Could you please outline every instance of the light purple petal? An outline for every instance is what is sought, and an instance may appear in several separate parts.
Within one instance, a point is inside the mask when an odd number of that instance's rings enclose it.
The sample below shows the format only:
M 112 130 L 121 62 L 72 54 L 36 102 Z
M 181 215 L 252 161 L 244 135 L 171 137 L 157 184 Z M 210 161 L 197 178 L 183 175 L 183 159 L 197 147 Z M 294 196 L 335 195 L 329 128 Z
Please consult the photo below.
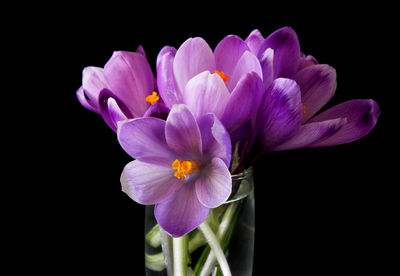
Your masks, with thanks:
M 123 149 L 132 157 L 146 162 L 150 157 L 154 160 L 159 159 L 166 159 L 171 162 L 176 159 L 176 154 L 167 145 L 165 137 L 165 128 L 166 122 L 160 119 L 152 117 L 145 118 L 138 118 L 125 121 L 119 122 L 118 127 L 118 139 Z
M 336 77 L 336 72 L 334 68 L 328 65 L 324 64 L 315 65 L 309 66 L 300 71 L 293 76 L 293 79 L 297 82 L 300 87 L 302 96 L 302 101 L 306 112 L 303 117 L 303 123 L 310 119 L 317 112 L 333 97 L 335 91 L 337 86 Z
M 200 131 L 198 125 L 194 116 L 187 106 L 183 104 L 178 104 L 173 106 L 168 117 L 166 122 L 165 133 L 166 141 L 169 147 L 179 154 L 192 156 L 190 158 L 200 158 L 202 150 L 201 136 Z
M 261 59 L 264 52 L 269 48 L 274 49 L 274 78 L 281 77 L 291 78 L 298 68 L 300 56 L 300 48 L 298 39 L 297 35 L 293 29 L 289 27 L 285 27 L 276 31 L 266 38 L 262 45 L 261 45 L 257 56 Z
M 270 85 L 274 79 L 274 68 L 273 64 L 274 56 L 274 50 L 270 48 L 268 48 L 263 54 L 260 61 L 263 74 L 263 78 L 264 88 L 267 89 Z
M 146 54 L 144 49 L 142 45 L 139 45 L 137 48 L 136 53 L 140 54 L 145 58 L 146 58 Z
M 235 87 L 240 79 L 246 74 L 251 72 L 255 72 L 257 74 L 262 78 L 263 75 L 260 63 L 257 57 L 249 51 L 246 51 L 241 57 L 237 63 L 237 64 L 233 72 L 232 76 L 229 76 L 230 80 L 226 82 L 226 86 L 228 87 L 229 91 L 232 91 Z
M 208 216 L 210 209 L 201 204 L 196 195 L 195 182 L 186 182 L 174 195 L 167 200 L 156 205 L 154 212 L 157 221 L 162 228 L 173 237 L 179 237 L 184 235 L 198 227 Z
M 348 101 L 335 106 L 327 110 L 313 118 L 308 122 L 319 122 L 339 118 L 346 118 L 347 120 L 345 125 L 336 133 L 329 138 L 313 144 L 313 147 L 329 146 L 347 143 L 361 138 L 370 132 L 374 127 L 380 114 L 380 110 L 378 104 L 372 100 L 366 100 L 359 99 Z
M 258 107 L 261 103 L 264 92 L 264 87 L 263 83 L 261 79 L 255 72 L 245 74 L 233 90 L 225 108 L 221 121 L 230 133 L 237 129 L 252 118 L 257 111 Z
M 254 29 L 245 40 L 246 43 L 250 49 L 251 52 L 256 55 L 258 54 L 260 46 L 261 46 L 264 40 L 264 38 L 261 33 L 258 29 Z
M 81 86 L 76 92 L 77 97 L 79 101 L 82 105 L 83 106 L 87 109 L 91 111 L 96 113 L 100 113 L 100 112 L 99 108 L 96 107 L 91 104 L 92 102 L 85 94 L 83 87 Z
M 297 132 L 301 124 L 302 114 L 301 92 L 299 87 L 294 80 L 279 78 L 274 81 L 266 92 L 264 100 L 259 109 L 256 123 L 255 130 L 259 132 L 258 136 L 261 141 L 264 150 L 269 150 L 273 147 L 283 143 L 293 137 Z
M 222 160 L 218 158 L 214 158 L 203 170 L 198 178 L 195 183 L 197 196 L 200 202 L 205 206 L 211 208 L 216 208 L 229 197 L 232 189 L 232 182 L 231 175 L 226 165 Z
M 327 120 L 319 122 L 309 123 L 305 124 L 301 126 L 298 132 L 293 138 L 286 142 L 273 149 L 273 151 L 277 151 L 294 149 L 308 147 L 312 147 L 314 143 L 319 143 L 327 139 L 335 134 L 346 124 L 347 120 L 346 118 L 336 118 L 338 119 Z
M 139 203 L 144 204 L 155 204 L 164 201 L 173 195 L 185 182 L 183 179 L 179 179 L 174 176 L 174 171 L 170 165 L 166 166 L 142 162 L 138 160 L 134 160 L 126 165 L 121 176 L 122 189 L 130 198 Z
M 82 76 L 82 86 L 85 94 L 88 100 L 88 102 L 94 109 L 99 111 L 99 105 L 98 101 L 100 92 L 105 88 L 109 88 L 109 87 L 103 73 L 103 69 L 98 67 L 94 67 L 90 66 L 92 67 L 87 67 L 83 69 Z
M 107 63 L 104 68 L 104 75 L 113 93 L 121 99 L 129 108 L 131 112 L 135 117 L 142 117 L 150 104 L 144 99 L 153 92 L 155 87 L 154 76 L 146 59 L 140 54 L 132 52 L 119 51 L 114 53 L 110 60 Z
M 99 97 L 100 112 L 104 120 L 110 127 L 113 131 L 117 132 L 118 122 L 123 120 L 132 119 L 133 117 L 126 105 L 116 96 L 112 92 L 107 89 L 103 89 L 100 94 Z
M 229 98 L 230 94 L 225 85 L 221 77 L 217 74 L 211 74 L 207 71 L 199 74 L 190 80 L 187 85 L 184 92 L 184 101 L 188 106 L 191 111 L 192 111 L 196 118 L 199 118 L 203 115 L 209 113 L 213 113 L 219 118 L 221 117 L 224 110 L 227 102 Z
M 216 67 L 219 71 L 223 71 L 227 77 L 233 76 L 233 72 L 239 60 L 245 51 L 249 51 L 250 50 L 244 41 L 239 37 L 235 35 L 228 35 L 217 45 L 214 52 Z
M 300 57 L 299 64 L 298 72 L 299 71 L 309 66 L 318 64 L 317 60 L 312 56 L 310 55 L 302 57 Z
M 169 46 L 165 46 L 160 52 L 157 58 L 157 84 L 159 91 L 160 95 L 167 107 L 171 108 L 174 104 L 178 103 L 182 103 L 182 92 L 178 91 L 175 83 L 175 78 L 173 68 L 173 64 L 176 52 L 175 48 Z
M 211 49 L 205 40 L 199 37 L 194 38 L 190 38 L 183 43 L 180 47 L 176 53 L 173 65 L 174 74 L 177 86 L 180 92 L 183 92 L 188 81 L 195 76 L 200 73 L 204 71 L 214 72 L 215 68 L 215 62 L 213 53 Z
M 225 163 L 228 168 L 231 160 L 231 153 L 232 149 L 230 136 L 222 124 L 214 114 L 206 114 L 200 118 L 199 123 L 199 128 L 201 133 L 202 141 L 203 159 L 202 163 L 206 163 L 210 162 L 212 158 L 217 157 L 222 159 Z

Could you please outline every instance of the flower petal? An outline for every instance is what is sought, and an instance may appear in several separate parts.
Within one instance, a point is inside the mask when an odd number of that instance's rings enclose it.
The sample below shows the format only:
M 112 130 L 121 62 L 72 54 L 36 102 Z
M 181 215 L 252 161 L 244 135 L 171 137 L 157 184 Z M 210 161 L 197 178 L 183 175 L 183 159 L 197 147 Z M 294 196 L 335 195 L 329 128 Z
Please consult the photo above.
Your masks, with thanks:
M 227 77 L 232 76 L 234 70 L 239 60 L 244 53 L 244 52 L 249 50 L 249 49 L 245 42 L 239 37 L 235 35 L 227 35 L 217 46 L 214 52 L 216 67 L 219 71 L 223 71 Z
M 308 123 L 301 126 L 297 134 L 293 138 L 286 142 L 273 149 L 273 151 L 277 151 L 295 149 L 300 148 L 313 147 L 313 145 L 321 142 L 337 133 L 347 122 L 347 118 L 338 118 L 336 119 L 327 120 L 319 122 Z
M 102 116 L 104 120 L 110 127 L 114 132 L 117 132 L 117 126 L 119 121 L 121 121 L 133 118 L 133 116 L 130 112 L 126 105 L 116 96 L 112 92 L 105 88 L 101 92 L 99 96 L 99 100 L 100 110 Z
M 270 85 L 274 79 L 274 68 L 273 64 L 274 56 L 274 50 L 270 48 L 268 48 L 263 54 L 260 61 L 262 69 L 263 74 L 263 78 L 264 88 L 267 89 Z
M 154 117 L 159 118 L 163 120 L 166 120 L 170 111 L 170 109 L 164 105 L 165 104 L 159 101 L 151 105 L 148 109 L 143 116 L 144 117 Z
M 222 159 L 225 163 L 228 168 L 231 160 L 231 153 L 232 149 L 230 136 L 222 124 L 214 114 L 205 114 L 199 121 L 199 128 L 201 133 L 202 141 L 202 146 L 203 154 L 204 158 L 203 163 L 207 163 L 211 161 L 212 158 L 217 157 Z
M 313 118 L 308 122 L 319 122 L 339 118 L 346 118 L 347 121 L 339 131 L 330 137 L 320 142 L 315 143 L 311 146 L 315 147 L 336 145 L 350 142 L 361 138 L 370 132 L 374 127 L 380 114 L 380 110 L 378 104 L 372 100 L 366 100 L 359 99 L 348 101 L 335 106 L 327 110 Z
M 109 87 L 103 73 L 103 68 L 90 66 L 92 67 L 87 67 L 83 69 L 82 76 L 82 85 L 84 92 L 89 104 L 95 109 L 97 113 L 100 113 L 99 107 L 99 103 L 98 101 L 100 92 L 105 88 L 109 88 Z
M 300 57 L 299 64 L 299 66 L 298 71 L 299 71 L 309 66 L 318 64 L 317 60 L 312 56 L 310 55 L 306 56 L 304 56 Z
M 264 40 L 264 38 L 261 33 L 258 29 L 254 29 L 245 40 L 246 43 L 250 49 L 251 52 L 255 55 L 257 55 L 260 47 L 262 44 Z
M 277 78 L 270 86 L 266 93 L 264 100 L 259 109 L 255 127 L 255 131 L 259 131 L 258 136 L 261 141 L 262 146 L 265 150 L 269 150 L 273 147 L 285 142 L 294 136 L 297 132 L 301 124 L 302 114 L 301 92 L 299 87 L 295 81 L 289 79 Z
M 261 59 L 261 58 L 266 49 L 270 48 L 274 50 L 274 78 L 281 77 L 291 78 L 298 68 L 300 56 L 300 48 L 298 39 L 297 35 L 293 29 L 289 27 L 284 27 L 276 31 L 266 38 L 262 45 L 261 45 L 257 56 Z
M 298 84 L 300 86 L 302 97 L 302 101 L 305 106 L 306 112 L 303 117 L 303 123 L 307 121 L 327 103 L 333 96 L 337 86 L 336 77 L 336 72 L 334 68 L 328 65 L 324 64 L 320 64 L 316 65 L 312 65 L 305 68 L 294 75 L 293 78 Z
M 232 182 L 231 175 L 224 161 L 218 158 L 214 158 L 207 166 L 196 181 L 195 183 L 197 196 L 200 202 L 205 206 L 211 208 L 216 208 L 228 198 L 231 192 L 232 188 Z
M 255 72 L 257 74 L 262 78 L 263 75 L 260 63 L 256 56 L 249 51 L 246 51 L 241 57 L 237 63 L 232 75 L 230 78 L 230 80 L 226 82 L 226 86 L 228 87 L 229 91 L 232 91 L 243 76 L 244 75 L 251 72 Z
M 199 37 L 194 38 L 190 38 L 183 43 L 180 47 L 176 53 L 173 65 L 174 74 L 177 86 L 177 87 L 182 94 L 188 81 L 195 76 L 200 73 L 207 70 L 214 73 L 215 67 L 215 62 L 213 53 L 211 49 L 205 40 Z
M 166 122 L 160 119 L 152 117 L 145 118 L 138 118 L 120 122 L 118 124 L 118 139 L 122 147 L 131 157 L 144 161 L 150 158 L 155 161 L 155 158 L 172 160 L 176 159 L 176 155 L 167 145 L 165 137 L 165 130 Z
M 182 103 L 182 94 L 177 89 L 175 82 L 173 67 L 173 63 L 175 56 L 176 52 L 175 48 L 169 46 L 165 46 L 160 52 L 157 58 L 157 84 L 159 91 L 160 95 L 167 107 L 171 108 L 173 104 Z
M 164 201 L 170 197 L 183 185 L 185 181 L 174 176 L 174 171 L 170 165 L 168 166 L 159 165 L 142 162 L 138 160 L 134 160 L 126 165 L 121 176 L 122 190 L 133 200 L 141 204 L 155 204 Z
M 174 195 L 167 200 L 156 205 L 154 212 L 157 221 L 162 228 L 173 237 L 179 237 L 184 235 L 191 231 L 200 225 L 208 216 L 210 209 L 201 204 L 196 195 L 195 182 L 186 182 Z
M 264 93 L 264 87 L 263 83 L 261 79 L 254 71 L 243 76 L 234 89 L 231 94 L 227 103 L 221 120 L 223 124 L 227 129 L 231 133 L 237 129 L 252 118 L 257 111 L 258 107 L 262 101 L 262 97 Z
M 165 133 L 166 141 L 169 147 L 179 154 L 192 156 L 191 158 L 195 157 L 200 158 L 202 150 L 201 134 L 198 125 L 194 116 L 187 106 L 183 104 L 175 104 L 172 108 L 166 122 Z
M 217 74 L 211 74 L 207 70 L 206 72 L 201 73 L 194 77 L 188 82 L 184 92 L 184 102 L 188 105 L 189 109 L 193 112 L 196 118 L 199 118 L 203 115 L 209 113 L 213 113 L 219 118 L 221 117 L 224 110 L 227 102 L 229 98 L 230 94 L 225 85 L 221 77 Z
M 113 93 L 121 99 L 129 108 L 131 112 L 135 117 L 142 117 L 150 104 L 144 99 L 154 91 L 154 77 L 149 64 L 143 55 L 138 53 L 122 51 L 114 52 L 114 53 L 110 60 L 107 63 L 104 68 L 104 75 Z
M 82 106 L 91 111 L 96 113 L 100 113 L 100 110 L 94 106 L 93 106 L 91 101 L 90 100 L 86 95 L 84 90 L 82 86 L 76 91 L 76 94 L 79 101 L 82 105 Z

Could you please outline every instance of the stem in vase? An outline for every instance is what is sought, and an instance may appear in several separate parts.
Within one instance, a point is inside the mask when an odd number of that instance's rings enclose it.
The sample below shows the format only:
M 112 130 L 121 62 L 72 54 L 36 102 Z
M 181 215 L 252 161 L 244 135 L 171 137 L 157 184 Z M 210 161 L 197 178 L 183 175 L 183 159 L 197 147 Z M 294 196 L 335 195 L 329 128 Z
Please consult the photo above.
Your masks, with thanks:
M 187 272 L 188 252 L 188 237 L 189 236 L 185 235 L 177 238 L 173 238 L 173 276 L 187 276 Z
M 217 238 L 208 224 L 205 220 L 199 227 L 206 239 L 217 259 L 224 276 L 232 276 L 228 263 L 224 254 Z

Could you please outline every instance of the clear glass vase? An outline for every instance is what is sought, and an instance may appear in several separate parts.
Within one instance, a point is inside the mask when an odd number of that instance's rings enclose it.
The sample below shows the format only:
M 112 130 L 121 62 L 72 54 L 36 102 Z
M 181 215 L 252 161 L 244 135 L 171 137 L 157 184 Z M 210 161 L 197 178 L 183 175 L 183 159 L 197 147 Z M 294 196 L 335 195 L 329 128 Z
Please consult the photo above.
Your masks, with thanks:
M 254 184 L 252 167 L 240 173 L 232 176 L 233 191 L 231 197 L 219 207 L 211 210 L 210 214 L 207 220 L 210 227 L 218 239 L 219 244 L 225 255 L 232 275 L 239 276 L 249 276 L 253 274 L 255 215 L 255 205 L 253 188 Z M 146 276 L 170 276 L 174 275 L 173 246 L 172 238 L 159 227 L 154 216 L 154 206 L 146 206 L 145 223 L 145 250 Z M 187 244 L 188 262 L 187 275 L 223 275 L 214 254 L 210 254 L 212 251 L 207 241 L 199 229 L 196 229 L 187 234 Z

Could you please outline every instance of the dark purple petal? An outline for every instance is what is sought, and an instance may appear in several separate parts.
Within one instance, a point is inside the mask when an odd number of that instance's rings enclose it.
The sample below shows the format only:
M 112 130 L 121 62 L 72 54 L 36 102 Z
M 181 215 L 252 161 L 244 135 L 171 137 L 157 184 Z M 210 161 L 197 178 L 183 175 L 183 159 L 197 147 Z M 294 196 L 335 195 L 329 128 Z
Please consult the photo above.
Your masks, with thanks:
M 211 208 L 216 208 L 228 198 L 231 192 L 232 188 L 232 182 L 231 175 L 224 161 L 218 158 L 214 158 L 203 170 L 200 175 L 197 179 L 195 183 L 197 196 L 200 202 L 205 206 Z
M 188 81 L 192 78 L 200 73 L 205 71 L 214 72 L 215 68 L 215 62 L 213 53 L 211 49 L 205 40 L 199 37 L 194 38 L 190 38 L 183 43 L 180 47 L 176 53 L 173 65 L 174 74 L 177 86 L 177 87 L 182 94 Z
M 329 146 L 347 143 L 361 138 L 370 132 L 374 127 L 380 114 L 380 110 L 378 104 L 372 100 L 366 100 L 358 99 L 348 101 L 335 106 L 327 110 L 313 118 L 309 121 L 310 123 L 315 122 L 319 122 L 339 118 L 346 118 L 346 122 L 340 130 L 329 138 L 311 145 L 314 147 Z
M 151 162 L 147 159 L 152 158 L 154 162 L 157 158 L 162 159 L 167 159 L 171 163 L 178 157 L 167 145 L 165 137 L 165 128 L 166 122 L 160 119 L 152 117 L 148 117 L 146 118 L 138 118 L 126 121 L 119 122 L 117 134 L 118 134 L 118 139 L 123 149 L 132 157 L 139 160 Z
M 270 48 L 268 48 L 263 54 L 260 61 L 263 74 L 263 78 L 264 88 L 267 89 L 270 85 L 274 79 L 274 69 L 273 62 L 274 54 L 274 50 Z
M 132 119 L 133 117 L 126 105 L 116 96 L 112 92 L 107 89 L 103 89 L 99 96 L 99 101 L 100 111 L 102 116 L 104 120 L 110 127 L 114 132 L 117 132 L 118 122 L 123 120 Z
M 312 56 L 310 55 L 302 57 L 300 57 L 299 64 L 298 72 L 299 71 L 309 66 L 318 64 L 317 60 Z
M 175 78 L 173 68 L 173 64 L 176 52 L 175 48 L 169 46 L 165 46 L 160 52 L 157 58 L 157 84 L 159 91 L 161 97 L 166 105 L 170 108 L 177 103 L 182 103 L 182 94 L 177 88 L 175 82 Z
M 295 81 L 289 79 L 277 78 L 270 86 L 266 93 L 264 100 L 259 109 L 255 127 L 255 131 L 258 131 L 258 139 L 260 139 L 263 149 L 268 151 L 271 148 L 283 143 L 293 137 L 297 132 L 301 124 L 302 114 L 301 92 L 299 87 Z
M 82 85 L 84 92 L 84 94 L 89 103 L 97 113 L 100 113 L 99 104 L 98 100 L 100 92 L 105 88 L 110 88 L 105 78 L 103 73 L 103 69 L 98 67 L 94 67 L 90 66 L 92 67 L 87 67 L 83 69 L 82 76 Z
M 166 122 L 165 133 L 166 141 L 169 147 L 179 154 L 192 156 L 190 157 L 194 158 L 200 158 L 202 150 L 201 136 L 200 131 L 198 125 L 194 116 L 187 106 L 183 104 L 175 104 L 172 108 Z
M 295 74 L 293 78 L 298 84 L 300 86 L 302 97 L 302 101 L 305 106 L 305 110 L 306 112 L 303 117 L 303 123 L 310 119 L 317 112 L 333 97 L 335 91 L 337 86 L 336 77 L 336 72 L 334 68 L 328 65 L 324 64 L 315 65 L 309 66 Z
M 313 144 L 317 144 L 329 138 L 338 132 L 347 122 L 346 118 L 339 118 L 335 119 L 327 120 L 319 122 L 308 123 L 301 126 L 297 134 L 293 138 L 277 147 L 272 149 L 274 151 L 288 150 L 293 149 L 309 147 L 313 147 Z
M 200 118 L 199 123 L 199 128 L 201 133 L 202 141 L 203 159 L 202 163 L 206 163 L 210 162 L 212 158 L 217 157 L 222 159 L 225 163 L 228 168 L 231 160 L 231 141 L 230 137 L 228 133 L 222 124 L 214 114 L 206 114 Z
M 174 176 L 174 171 L 170 164 L 167 166 L 147 163 L 135 160 L 126 165 L 121 176 L 122 190 L 132 199 L 141 204 L 155 204 L 164 201 L 173 195 L 185 182 L 183 179 L 179 179 Z
M 146 54 L 144 49 L 142 45 L 139 45 L 137 48 L 136 53 L 140 54 L 145 58 L 146 58 Z
M 300 48 L 298 39 L 297 35 L 293 29 L 289 27 L 285 27 L 276 31 L 266 38 L 262 45 L 261 45 L 257 56 L 261 59 L 265 51 L 269 48 L 274 49 L 274 78 L 280 77 L 284 77 L 291 78 L 298 68 L 300 56 Z
M 239 37 L 235 35 L 227 35 L 217 46 L 214 52 L 216 67 L 219 71 L 223 71 L 227 77 L 232 76 L 234 70 L 239 60 L 244 53 L 244 52 L 249 50 L 249 49 L 245 42 Z
M 163 120 L 166 120 L 170 111 L 170 109 L 169 108 L 165 106 L 165 104 L 159 101 L 154 104 L 151 105 L 145 113 L 143 117 L 154 117 L 159 118 Z
M 242 78 L 238 83 L 232 92 L 227 103 L 221 120 L 223 124 L 227 129 L 230 133 L 237 129 L 242 125 L 251 119 L 257 111 L 258 107 L 262 101 L 262 97 L 264 93 L 264 87 L 263 83 L 261 79 L 255 72 L 245 74 Z
M 162 228 L 173 237 L 179 237 L 184 235 L 198 227 L 208 216 L 210 209 L 201 204 L 196 195 L 195 182 L 186 182 L 174 195 L 167 200 L 156 205 L 154 212 L 157 221 Z
M 91 103 L 92 103 L 89 99 L 85 94 L 83 87 L 81 86 L 76 92 L 77 97 L 79 101 L 82 105 L 83 106 L 87 109 L 91 111 L 96 113 L 100 113 L 100 111 L 97 107 L 92 105 Z
M 144 99 L 149 95 L 151 95 L 154 90 L 155 85 L 154 80 L 154 76 L 146 59 L 140 54 L 132 52 L 118 51 L 120 52 L 115 52 L 104 68 L 104 75 L 111 89 L 109 89 L 127 105 L 134 117 L 142 117 L 150 104 Z
M 241 57 L 237 63 L 237 64 L 233 72 L 232 76 L 228 76 L 231 78 L 226 83 L 227 88 L 228 86 L 229 91 L 232 91 L 235 87 L 240 79 L 246 74 L 251 72 L 255 72 L 257 74 L 262 78 L 263 75 L 260 63 L 256 56 L 249 51 L 246 51 Z
M 225 108 L 227 102 L 229 98 L 230 94 L 225 85 L 221 77 L 217 74 L 211 74 L 207 70 L 206 72 L 201 73 L 194 77 L 188 82 L 183 95 L 185 103 L 193 113 L 197 119 L 203 115 L 209 113 L 213 113 L 219 118 L 221 117 Z
M 250 49 L 251 52 L 255 55 L 257 55 L 259 51 L 259 49 L 262 44 L 264 40 L 264 38 L 259 30 L 255 29 L 256 30 L 253 30 L 245 40 L 246 43 Z

